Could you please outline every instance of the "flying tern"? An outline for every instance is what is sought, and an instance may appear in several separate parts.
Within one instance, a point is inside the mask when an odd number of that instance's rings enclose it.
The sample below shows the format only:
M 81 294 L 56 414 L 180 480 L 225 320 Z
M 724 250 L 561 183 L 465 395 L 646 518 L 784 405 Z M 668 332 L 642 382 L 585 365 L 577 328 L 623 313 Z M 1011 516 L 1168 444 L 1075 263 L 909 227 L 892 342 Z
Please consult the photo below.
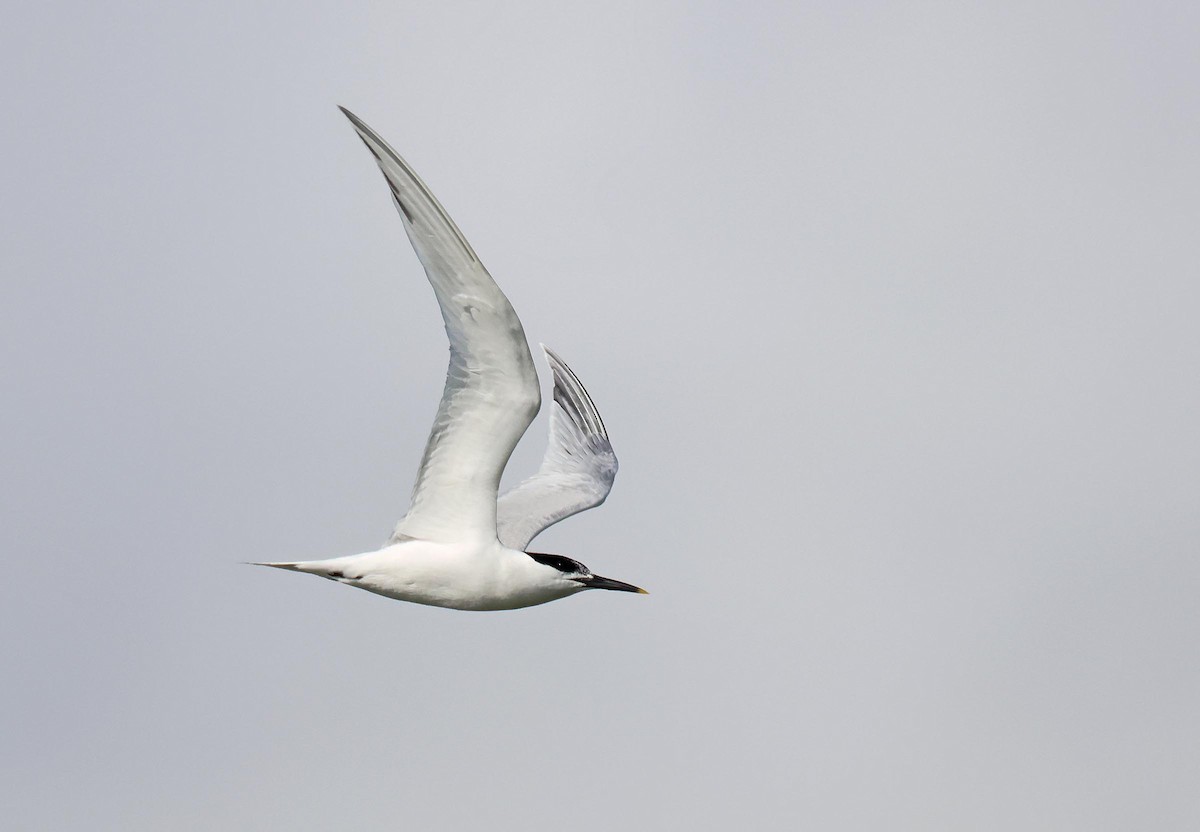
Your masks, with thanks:
M 341 108 L 382 170 L 408 236 L 435 292 L 449 340 L 450 362 L 440 406 L 419 467 L 410 508 L 384 546 L 377 551 L 323 560 L 255 564 L 312 574 L 395 599 L 463 610 L 506 610 L 538 605 L 591 588 L 646 593 L 636 586 L 596 575 L 581 562 L 561 555 L 526 552 L 532 539 L 548 526 L 606 500 L 618 466 L 600 414 L 576 375 L 554 352 L 542 346 L 554 378 L 549 444 L 538 472 L 498 499 L 500 478 L 514 448 L 540 409 L 541 398 L 537 374 L 521 323 L 511 305 L 453 221 L 416 173 L 375 131 L 347 109 Z

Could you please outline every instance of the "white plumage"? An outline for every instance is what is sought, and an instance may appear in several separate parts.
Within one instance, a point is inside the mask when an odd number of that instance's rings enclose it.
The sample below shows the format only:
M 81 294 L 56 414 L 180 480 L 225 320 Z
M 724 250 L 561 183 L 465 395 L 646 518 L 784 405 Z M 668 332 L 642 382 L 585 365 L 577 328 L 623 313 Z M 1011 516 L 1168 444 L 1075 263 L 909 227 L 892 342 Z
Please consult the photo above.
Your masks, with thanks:
M 513 449 L 538 412 L 541 401 L 537 375 L 520 320 L 461 232 L 411 167 L 366 124 L 342 108 L 383 172 L 404 226 L 438 300 L 450 345 L 450 362 L 441 403 L 417 475 L 411 506 L 386 545 L 378 551 L 326 560 L 259 564 L 314 574 L 397 599 L 438 606 L 474 610 L 512 609 L 548 602 L 592 587 L 645 593 L 632 585 L 597 576 L 578 562 L 562 556 L 525 553 L 528 544 L 542 529 L 605 500 L 617 471 L 617 461 L 597 409 L 577 377 L 558 356 L 542 346 L 555 380 L 549 444 L 539 472 L 497 500 L 499 481 Z

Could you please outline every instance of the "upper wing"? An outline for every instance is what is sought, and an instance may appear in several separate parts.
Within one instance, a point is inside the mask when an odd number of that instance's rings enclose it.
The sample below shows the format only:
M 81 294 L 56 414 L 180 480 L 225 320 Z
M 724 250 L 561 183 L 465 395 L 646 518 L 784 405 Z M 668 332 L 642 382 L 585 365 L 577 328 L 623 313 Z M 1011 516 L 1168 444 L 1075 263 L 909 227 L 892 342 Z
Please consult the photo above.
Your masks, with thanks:
M 448 542 L 495 538 L 497 493 L 502 471 L 514 447 L 540 408 L 539 384 L 523 329 L 512 307 L 452 220 L 409 165 L 374 131 L 353 114 L 342 108 L 383 172 L 409 238 L 436 294 L 450 344 L 450 360 L 444 392 L 418 473 L 410 510 L 397 526 L 392 539 L 407 537 Z
M 538 472 L 501 497 L 498 502 L 498 537 L 506 547 L 522 550 L 544 529 L 567 517 L 603 503 L 610 491 L 618 469 L 618 463 L 599 413 L 587 392 L 569 366 L 548 348 L 542 345 L 554 376 L 554 406 L 551 416 L 549 444 Z

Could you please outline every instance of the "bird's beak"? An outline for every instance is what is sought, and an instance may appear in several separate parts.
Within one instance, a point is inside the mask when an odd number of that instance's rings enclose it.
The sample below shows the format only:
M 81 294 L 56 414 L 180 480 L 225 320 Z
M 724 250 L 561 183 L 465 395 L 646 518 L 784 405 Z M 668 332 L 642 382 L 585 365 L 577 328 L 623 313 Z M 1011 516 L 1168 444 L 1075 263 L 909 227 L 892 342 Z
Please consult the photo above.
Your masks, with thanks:
M 641 594 L 649 594 L 646 590 L 630 584 L 615 580 L 593 575 L 578 579 L 586 588 L 611 590 L 631 592 Z

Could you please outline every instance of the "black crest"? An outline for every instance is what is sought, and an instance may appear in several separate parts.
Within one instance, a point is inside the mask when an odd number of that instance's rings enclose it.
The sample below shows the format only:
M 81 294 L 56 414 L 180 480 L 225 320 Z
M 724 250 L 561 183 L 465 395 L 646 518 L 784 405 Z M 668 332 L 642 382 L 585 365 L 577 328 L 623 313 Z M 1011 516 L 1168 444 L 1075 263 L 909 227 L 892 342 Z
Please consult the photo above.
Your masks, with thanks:
M 566 574 L 589 574 L 590 570 L 583 564 L 570 558 L 560 555 L 528 552 L 528 556 L 538 562 L 552 567 Z

